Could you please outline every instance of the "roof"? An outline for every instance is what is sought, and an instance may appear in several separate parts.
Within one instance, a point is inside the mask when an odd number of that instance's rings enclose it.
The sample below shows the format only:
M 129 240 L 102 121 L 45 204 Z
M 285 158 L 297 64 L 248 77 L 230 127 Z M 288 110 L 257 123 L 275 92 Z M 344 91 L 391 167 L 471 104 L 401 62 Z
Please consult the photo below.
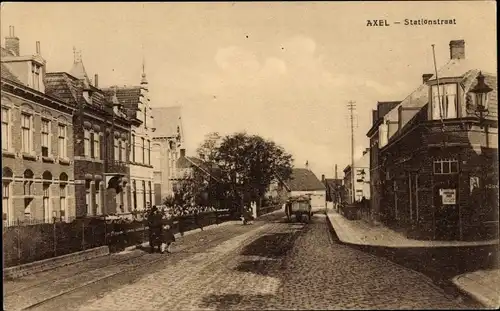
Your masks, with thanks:
M 52 96 L 62 99 L 62 100 L 75 105 L 83 103 L 88 106 L 101 111 L 105 110 L 105 106 L 107 105 L 107 100 L 102 91 L 92 86 L 92 100 L 90 103 L 85 100 L 83 96 L 84 82 L 69 74 L 64 72 L 57 72 L 55 73 L 47 73 L 45 79 L 45 93 Z
M 467 91 L 467 87 L 475 84 L 475 80 L 479 71 L 476 69 L 470 69 L 475 67 L 469 60 L 463 59 L 452 59 L 437 71 L 439 79 L 448 78 L 462 78 L 460 85 Z M 429 88 L 427 83 L 422 83 L 419 87 L 407 96 L 400 104 L 395 107 L 384 117 L 384 121 L 388 121 L 399 122 L 399 107 L 408 108 L 418 108 L 422 109 L 428 102 Z M 486 79 L 485 80 L 492 88 L 496 86 L 496 76 L 488 74 L 488 75 L 485 74 Z M 497 91 L 496 89 L 491 93 L 490 98 L 495 99 L 490 101 L 490 106 L 494 105 L 494 109 L 493 107 L 495 118 L 497 109 L 496 104 Z M 408 120 L 402 120 L 404 121 L 401 125 L 401 129 L 405 127 L 405 125 L 413 119 Z M 431 81 L 437 79 L 435 74 L 427 81 Z M 402 131 L 398 130 L 393 135 L 394 137 L 399 135 Z
M 18 83 L 22 84 L 22 83 L 10 70 L 7 65 L 6 65 L 2 63 L 0 69 L 1 78 L 2 78 Z
M 324 184 L 319 180 L 313 172 L 308 169 L 302 168 L 294 168 L 292 171 L 291 177 L 285 182 L 288 187 L 291 191 L 305 191 L 324 190 L 326 189 Z
M 142 95 L 140 86 L 124 86 L 122 87 L 116 87 L 104 88 L 102 89 L 105 94 L 107 98 L 111 99 L 114 96 L 116 88 L 116 96 L 119 102 L 125 109 L 127 111 L 127 115 L 132 118 L 136 118 L 136 114 L 139 109 L 139 105 Z
M 220 168 L 215 165 L 210 165 L 210 163 L 204 161 L 198 158 L 194 157 L 180 157 L 177 161 L 177 167 L 180 168 L 189 168 L 194 167 L 200 170 L 207 175 L 213 177 L 216 181 L 220 181 L 221 173 L 221 172 Z
M 11 56 L 15 56 L 15 54 L 11 51 L 3 47 L 0 47 L 0 53 L 1 57 Z
M 172 107 L 165 107 L 151 108 L 156 121 L 155 124 L 156 129 L 154 135 L 157 137 L 176 137 L 178 134 L 177 126 L 182 133 L 181 112 L 181 107 L 177 106 Z

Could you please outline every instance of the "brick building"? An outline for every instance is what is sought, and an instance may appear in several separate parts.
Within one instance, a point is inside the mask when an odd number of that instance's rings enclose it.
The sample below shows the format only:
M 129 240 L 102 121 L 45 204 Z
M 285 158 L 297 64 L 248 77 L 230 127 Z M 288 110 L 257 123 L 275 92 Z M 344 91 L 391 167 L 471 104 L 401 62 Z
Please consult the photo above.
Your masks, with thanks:
M 488 101 L 489 114 L 481 125 L 476 116 L 469 113 L 466 108 L 469 101 L 475 97 L 470 92 L 477 82 L 480 71 L 465 56 L 465 42 L 460 40 L 450 42 L 450 61 L 438 70 L 439 86 L 438 81 L 434 75 L 428 79 L 396 107 L 384 116 L 383 124 L 379 125 L 380 143 L 379 155 L 381 170 L 383 174 L 380 210 L 381 218 L 386 224 L 399 226 L 411 237 L 429 239 L 440 239 L 463 240 L 492 238 L 488 233 L 498 232 L 498 202 L 497 81 L 496 75 L 483 72 L 486 84 L 493 88 Z
M 146 78 L 146 74 L 143 72 L 140 86 L 129 86 L 106 88 L 103 91 L 110 96 L 116 95 L 119 104 L 124 108 L 131 123 L 130 142 L 131 141 L 129 159 L 130 182 L 126 190 L 130 194 L 131 198 L 130 207 L 134 210 L 144 210 L 149 204 L 153 204 L 155 191 L 153 183 L 152 146 L 153 132 L 155 131 L 154 124 L 154 119 L 150 103 L 148 83 Z
M 386 128 L 384 125 L 381 132 L 379 132 L 379 127 L 383 124 L 385 115 L 391 110 L 401 103 L 401 101 L 390 101 L 388 102 L 377 102 L 377 110 L 372 110 L 372 126 L 367 134 L 370 140 L 370 173 L 369 171 L 370 179 L 370 186 L 371 198 L 370 205 L 371 219 L 376 222 L 380 222 L 380 202 L 381 198 L 380 195 L 381 191 L 382 177 L 380 173 L 379 154 L 379 147 L 380 143 L 379 135 L 388 135 L 384 132 Z
M 75 60 L 70 73 L 59 72 L 46 74 L 46 84 L 47 92 L 77 107 L 76 111 L 73 117 L 74 132 L 74 157 L 76 212 L 77 217 L 125 213 L 129 210 L 130 202 L 130 196 L 125 190 L 129 179 L 128 150 L 131 124 L 115 96 L 107 96 L 98 86 L 98 78 L 96 74 L 93 86 L 87 75 L 80 55 L 75 54 Z
M 72 115 L 76 108 L 73 103 L 68 103 L 45 93 L 45 74 L 46 62 L 41 55 L 40 45 L 37 41 L 35 55 L 20 56 L 19 38 L 15 37 L 14 29 L 11 25 L 9 36 L 5 40 L 5 48 L 1 47 L 1 52 L 2 160 L 2 171 L 3 219 L 9 224 L 18 221 L 38 221 L 51 222 L 55 218 L 59 220 L 69 220 L 75 216 L 74 173 L 73 160 L 73 134 Z

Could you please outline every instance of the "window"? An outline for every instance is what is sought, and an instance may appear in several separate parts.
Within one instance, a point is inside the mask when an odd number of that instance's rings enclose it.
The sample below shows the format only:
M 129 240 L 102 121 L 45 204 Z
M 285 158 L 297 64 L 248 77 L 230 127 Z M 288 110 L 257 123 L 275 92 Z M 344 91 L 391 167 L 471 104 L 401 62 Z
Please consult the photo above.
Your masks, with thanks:
M 21 140 L 22 138 L 22 151 L 26 153 L 31 153 L 33 149 L 32 132 L 32 115 L 22 113 L 22 124 L 21 122 L 22 135 Z
M 85 200 L 86 198 L 86 210 L 88 216 L 93 215 L 92 211 L 91 192 L 91 182 L 90 180 L 86 180 L 85 185 L 86 195 Z
M 144 180 L 142 182 L 143 201 L 143 210 L 146 206 L 146 202 L 147 198 L 146 193 L 146 184 Z
M 2 150 L 9 150 L 10 138 L 10 125 L 9 127 L 10 121 L 10 110 L 7 108 L 2 107 L 2 114 L 1 116 L 2 126 L 1 130 L 2 134 Z
M 66 216 L 66 210 L 67 206 L 66 201 L 66 185 L 67 184 L 63 183 L 61 184 L 60 185 L 60 215 L 61 219 L 65 218 Z
M 42 152 L 42 156 L 47 157 L 49 156 L 50 152 L 50 121 L 43 119 L 42 118 L 41 129 L 41 140 Z
M 134 210 L 138 209 L 137 208 L 137 193 L 136 182 L 135 179 L 132 183 L 132 196 L 133 198 Z
M 119 151 L 120 153 L 120 148 L 119 144 L 120 144 L 119 140 L 116 138 L 114 138 L 114 159 L 115 161 L 119 161 L 120 160 L 120 156 Z
M 46 222 L 50 222 L 51 215 L 50 210 L 50 183 L 43 182 L 43 203 L 44 221 Z
M 32 85 L 35 90 L 40 90 L 40 66 L 37 65 L 33 63 L 32 66 Z
M 59 153 L 59 157 L 63 158 L 67 158 L 67 141 L 66 139 L 67 133 L 66 129 L 67 131 L 66 125 L 60 124 L 58 126 L 58 143 Z
M 438 90 L 438 86 L 434 84 L 431 88 L 432 92 L 432 116 L 434 120 L 439 120 L 442 115 L 442 119 L 458 118 L 457 111 L 458 102 L 457 99 L 457 84 L 446 84 L 444 85 L 439 85 L 439 93 Z
M 98 215 L 102 215 L 101 199 L 100 194 L 100 182 L 96 182 L 95 185 L 95 196 L 96 214 Z
M 86 130 L 84 130 L 84 156 L 86 157 L 90 157 L 90 131 Z
M 141 163 L 145 163 L 145 139 L 143 138 L 141 138 L 142 142 L 142 159 Z
M 131 145 L 132 153 L 132 162 L 135 162 L 136 160 L 136 149 L 135 151 L 136 146 L 135 135 L 132 135 L 132 147 Z
M 434 160 L 434 174 L 453 174 L 458 173 L 458 161 L 455 159 L 436 159 L 438 160 Z
M 150 165 L 151 165 L 151 143 L 149 139 L 147 142 L 147 164 Z
M 31 196 L 32 194 L 32 185 L 34 181 L 33 179 L 34 175 L 32 171 L 28 169 L 24 173 L 24 195 L 27 196 Z
M 126 141 L 122 141 L 121 144 L 121 160 L 122 162 L 126 162 L 127 158 L 126 160 Z
M 3 196 L 2 205 L 3 212 L 7 214 L 7 220 L 11 220 L 9 219 L 13 216 L 10 215 L 10 182 L 5 182 L 5 180 L 2 184 L 2 198 Z
M 148 185 L 149 197 L 149 201 L 150 203 L 153 202 L 152 191 L 152 185 L 151 181 L 148 181 Z
M 98 159 L 100 159 L 100 137 L 99 133 L 94 133 L 93 136 L 93 158 Z

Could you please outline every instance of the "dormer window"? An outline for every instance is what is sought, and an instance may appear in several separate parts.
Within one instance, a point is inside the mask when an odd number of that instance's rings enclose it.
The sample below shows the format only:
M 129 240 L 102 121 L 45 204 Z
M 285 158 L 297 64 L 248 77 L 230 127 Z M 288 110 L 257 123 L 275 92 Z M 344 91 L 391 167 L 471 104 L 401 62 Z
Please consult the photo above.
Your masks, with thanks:
M 32 63 L 32 85 L 33 89 L 38 90 L 40 90 L 41 68 L 42 67 L 35 63 Z
M 457 83 L 452 83 L 448 84 L 440 84 L 438 90 L 438 85 L 431 85 L 431 92 L 432 118 L 433 120 L 446 119 L 452 119 L 458 117 L 458 106 L 457 87 Z

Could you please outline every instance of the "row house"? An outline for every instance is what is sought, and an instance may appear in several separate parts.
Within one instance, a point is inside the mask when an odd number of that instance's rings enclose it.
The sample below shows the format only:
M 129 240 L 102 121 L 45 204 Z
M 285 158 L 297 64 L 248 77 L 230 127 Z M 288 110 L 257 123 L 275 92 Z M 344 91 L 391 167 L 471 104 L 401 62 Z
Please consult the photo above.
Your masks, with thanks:
M 110 96 L 116 96 L 119 104 L 124 108 L 131 123 L 130 135 L 126 137 L 117 137 L 115 140 L 115 149 L 119 150 L 125 147 L 130 141 L 130 149 L 128 152 L 128 164 L 130 172 L 130 183 L 126 190 L 130 194 L 131 198 L 130 210 L 138 211 L 143 210 L 153 203 L 155 192 L 153 181 L 153 172 L 152 149 L 153 133 L 155 130 L 153 113 L 151 107 L 149 93 L 148 82 L 143 67 L 143 71 L 140 86 L 128 86 L 107 88 L 103 91 Z
M 20 55 L 20 40 L 14 35 L 14 26 L 9 27 L 9 36 L 5 38 L 5 48 L 1 47 L 1 70 L 2 172 L 2 200 L 3 219 L 7 224 L 20 221 L 37 221 L 50 222 L 56 220 L 68 220 L 75 216 L 75 194 L 73 152 L 73 133 L 72 116 L 76 108 L 75 103 L 67 102 L 50 95 L 46 90 L 45 80 L 46 76 L 46 62 L 41 54 L 40 43 L 36 41 L 36 53 L 32 55 Z
M 173 195 L 175 179 L 179 177 L 177 170 L 177 161 L 182 157 L 181 149 L 183 149 L 184 139 L 180 107 L 159 107 L 153 109 L 153 113 L 158 121 L 156 126 L 156 130 L 153 137 L 154 169 L 155 204 L 162 204 L 165 198 Z
M 370 190 L 371 196 L 370 207 L 371 219 L 377 223 L 380 222 L 380 210 L 381 198 L 380 194 L 382 191 L 381 187 L 384 176 L 381 175 L 381 168 L 379 162 L 379 150 L 381 142 L 379 138 L 380 135 L 387 136 L 387 133 L 379 133 L 379 127 L 383 124 L 385 115 L 401 103 L 401 101 L 385 101 L 377 103 L 377 109 L 372 110 L 372 126 L 366 134 L 370 141 L 369 165 L 370 169 L 369 171 L 370 181 Z M 424 80 L 430 78 L 429 75 L 423 75 Z M 386 131 L 386 126 L 381 129 Z
M 363 151 L 362 156 L 358 159 L 354 161 L 354 168 L 349 164 L 344 170 L 344 180 L 345 202 L 348 204 L 352 204 L 356 202 L 360 202 L 363 198 L 369 200 L 371 196 L 370 183 L 370 158 L 369 147 Z
M 131 123 L 116 98 L 116 94 L 110 96 L 98 88 L 98 78 L 96 74 L 93 85 L 88 77 L 81 56 L 75 53 L 74 63 L 69 73 L 63 72 L 46 73 L 46 92 L 64 100 L 77 108 L 73 116 L 74 166 L 75 192 L 76 202 L 76 217 L 84 217 L 126 213 L 130 208 L 130 196 L 126 189 L 128 189 L 129 172 L 127 151 L 131 128 Z
M 484 72 L 465 57 L 465 41 L 453 39 L 450 43 L 450 60 L 433 75 L 424 76 L 424 83 L 384 116 L 378 128 L 379 138 L 378 155 L 381 179 L 379 208 L 381 220 L 387 224 L 401 227 L 409 237 L 422 239 L 459 240 L 488 239 L 498 233 L 498 146 L 497 79 L 496 75 Z M 486 91 L 483 97 L 478 87 Z

